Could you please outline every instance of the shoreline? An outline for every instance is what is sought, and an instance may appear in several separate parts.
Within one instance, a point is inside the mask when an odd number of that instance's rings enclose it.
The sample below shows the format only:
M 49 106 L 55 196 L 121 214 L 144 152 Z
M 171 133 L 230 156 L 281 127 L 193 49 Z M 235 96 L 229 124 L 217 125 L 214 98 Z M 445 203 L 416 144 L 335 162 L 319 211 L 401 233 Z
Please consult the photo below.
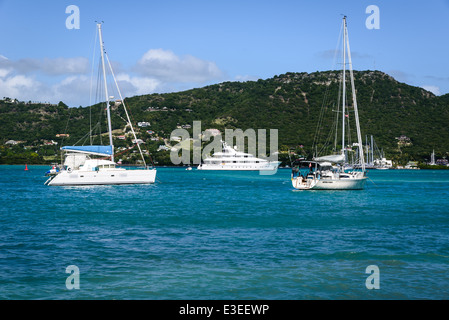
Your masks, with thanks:
M 435 166 L 435 168 L 431 168 L 430 166 L 426 165 L 426 167 L 419 167 L 414 169 L 408 168 L 392 168 L 385 170 L 379 170 L 375 168 L 365 169 L 368 171 L 374 171 L 403 170 L 409 170 L 413 171 L 424 170 L 449 170 L 449 166 Z M 0 166 L 46 166 L 50 167 L 53 165 L 49 164 L 27 164 L 23 163 L 25 164 L 0 164 Z M 190 166 L 188 165 L 163 165 L 161 166 L 153 166 L 151 167 L 158 168 L 186 168 Z M 144 166 L 138 165 L 117 165 L 120 167 L 142 167 Z M 291 167 L 280 167 L 277 169 L 291 169 Z M 195 168 L 195 166 L 191 166 L 189 167 Z

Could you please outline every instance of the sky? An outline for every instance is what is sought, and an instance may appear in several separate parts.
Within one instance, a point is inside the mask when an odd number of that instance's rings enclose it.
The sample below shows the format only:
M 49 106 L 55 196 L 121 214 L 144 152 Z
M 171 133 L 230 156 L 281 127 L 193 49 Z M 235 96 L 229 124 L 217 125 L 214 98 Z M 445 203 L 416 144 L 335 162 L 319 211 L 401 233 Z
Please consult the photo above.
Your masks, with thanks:
M 103 40 L 124 97 L 153 93 L 175 92 L 227 81 L 244 81 L 270 78 L 288 72 L 310 72 L 340 69 L 333 57 L 340 34 L 342 18 L 346 14 L 354 70 L 380 70 L 407 84 L 421 87 L 438 95 L 449 93 L 449 0 L 341 0 L 224 0 L 130 0 L 124 1 L 108 0 L 71 1 L 59 0 L 0 0 L 0 97 L 16 98 L 21 101 L 35 101 L 55 103 L 62 101 L 70 106 L 87 106 L 94 103 L 97 77 L 98 47 L 96 21 L 102 21 Z M 366 9 L 372 5 L 378 7 L 378 12 Z M 79 16 L 72 9 L 76 5 Z

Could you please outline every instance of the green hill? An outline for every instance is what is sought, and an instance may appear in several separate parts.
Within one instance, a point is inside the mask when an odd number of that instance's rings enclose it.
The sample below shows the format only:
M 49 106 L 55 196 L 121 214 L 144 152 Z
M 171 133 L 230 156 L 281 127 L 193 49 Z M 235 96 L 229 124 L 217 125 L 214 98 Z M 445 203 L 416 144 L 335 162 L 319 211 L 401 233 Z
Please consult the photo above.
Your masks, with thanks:
M 298 150 L 310 154 L 319 115 L 323 105 L 330 109 L 336 104 L 340 72 L 334 71 L 309 73 L 288 73 L 264 80 L 241 82 L 228 82 L 175 93 L 142 95 L 125 99 L 134 123 L 143 121 L 152 123 L 150 127 L 139 129 L 139 138 L 148 141 L 146 145 L 155 160 L 167 164 L 168 155 L 156 150 L 160 142 L 151 140 L 147 130 L 152 130 L 160 137 L 168 138 L 172 130 L 179 126 L 191 124 L 196 120 L 201 120 L 203 130 L 207 128 L 273 129 L 278 129 L 280 150 L 285 150 L 303 145 L 305 150 Z M 430 158 L 430 154 L 434 148 L 438 158 L 446 156 L 449 149 L 449 95 L 437 96 L 423 89 L 398 82 L 390 76 L 379 71 L 354 71 L 362 135 L 373 135 L 377 145 L 383 149 L 388 157 L 402 163 L 412 160 L 423 161 Z M 61 143 L 68 144 L 86 141 L 81 138 L 88 133 L 90 124 L 99 124 L 96 129 L 106 130 L 105 118 L 101 106 L 69 108 L 61 102 L 57 105 L 36 104 L 11 102 L 6 99 L 0 102 L 0 144 L 4 144 L 9 140 L 25 141 L 23 145 L 34 146 L 38 154 L 49 156 L 57 151 Z M 116 106 L 113 116 L 114 129 L 124 129 L 122 108 Z M 396 137 L 407 136 L 410 143 L 399 146 Z M 42 147 L 43 140 L 58 142 L 58 146 Z M 10 147 L 3 146 L 0 152 L 0 158 L 5 156 Z M 68 133 L 71 137 L 55 138 L 60 133 Z M 118 141 L 119 146 L 131 142 Z

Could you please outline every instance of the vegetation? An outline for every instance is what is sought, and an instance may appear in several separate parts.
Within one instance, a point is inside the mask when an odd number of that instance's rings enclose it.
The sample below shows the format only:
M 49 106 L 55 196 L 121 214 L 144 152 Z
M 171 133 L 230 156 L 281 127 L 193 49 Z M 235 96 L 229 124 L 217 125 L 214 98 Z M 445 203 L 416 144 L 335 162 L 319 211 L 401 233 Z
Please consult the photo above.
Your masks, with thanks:
M 129 98 L 125 100 L 139 138 L 146 142 L 142 146 L 158 164 L 170 164 L 168 151 L 156 151 L 163 141 L 151 141 L 151 137 L 169 138 L 170 134 L 177 126 L 192 125 L 193 121 L 201 120 L 203 130 L 208 128 L 225 129 L 278 129 L 281 160 L 288 161 L 288 151 L 292 149 L 303 155 L 311 155 L 316 126 L 322 107 L 332 110 L 337 103 L 340 72 L 335 71 L 309 73 L 288 73 L 264 80 L 241 82 L 227 82 L 176 93 L 142 95 Z M 386 157 L 404 166 L 408 161 L 428 162 L 433 149 L 437 158 L 446 157 L 449 150 L 449 94 L 439 97 L 421 88 L 401 83 L 381 71 L 354 71 L 362 135 L 373 135 L 377 145 L 385 151 Z M 90 143 L 88 132 L 92 122 L 94 143 L 107 143 L 107 136 L 99 134 L 107 131 L 104 107 L 99 104 L 91 107 L 68 108 L 62 101 L 57 105 L 16 102 L 4 98 L 0 103 L 0 161 L 18 163 L 30 160 L 45 162 L 44 157 L 54 155 L 61 145 Z M 123 107 L 113 106 L 113 127 L 117 136 L 126 132 Z M 124 140 L 115 139 L 116 148 L 133 145 L 129 136 Z M 8 140 L 24 141 L 13 147 L 6 145 Z M 142 121 L 151 123 L 149 127 L 139 128 L 136 123 Z M 411 143 L 401 144 L 398 138 L 405 135 Z M 45 146 L 45 141 L 53 141 L 59 145 Z M 131 150 L 131 155 L 124 157 L 126 162 L 133 162 Z M 68 134 L 71 136 L 56 138 L 57 134 Z M 328 123 L 327 132 L 331 129 L 332 123 Z M 191 135 L 193 129 L 187 129 Z M 151 135 L 147 130 L 155 131 Z

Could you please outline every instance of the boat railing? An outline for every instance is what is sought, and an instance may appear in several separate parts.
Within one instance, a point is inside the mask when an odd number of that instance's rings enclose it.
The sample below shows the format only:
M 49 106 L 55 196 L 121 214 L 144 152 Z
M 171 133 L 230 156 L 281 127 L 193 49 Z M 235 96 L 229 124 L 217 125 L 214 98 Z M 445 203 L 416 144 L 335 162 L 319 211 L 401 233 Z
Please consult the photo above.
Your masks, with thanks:
M 131 170 L 135 170 L 150 169 L 155 168 L 152 166 L 147 166 L 141 165 L 130 164 L 118 165 L 117 163 L 116 168 L 121 168 Z

